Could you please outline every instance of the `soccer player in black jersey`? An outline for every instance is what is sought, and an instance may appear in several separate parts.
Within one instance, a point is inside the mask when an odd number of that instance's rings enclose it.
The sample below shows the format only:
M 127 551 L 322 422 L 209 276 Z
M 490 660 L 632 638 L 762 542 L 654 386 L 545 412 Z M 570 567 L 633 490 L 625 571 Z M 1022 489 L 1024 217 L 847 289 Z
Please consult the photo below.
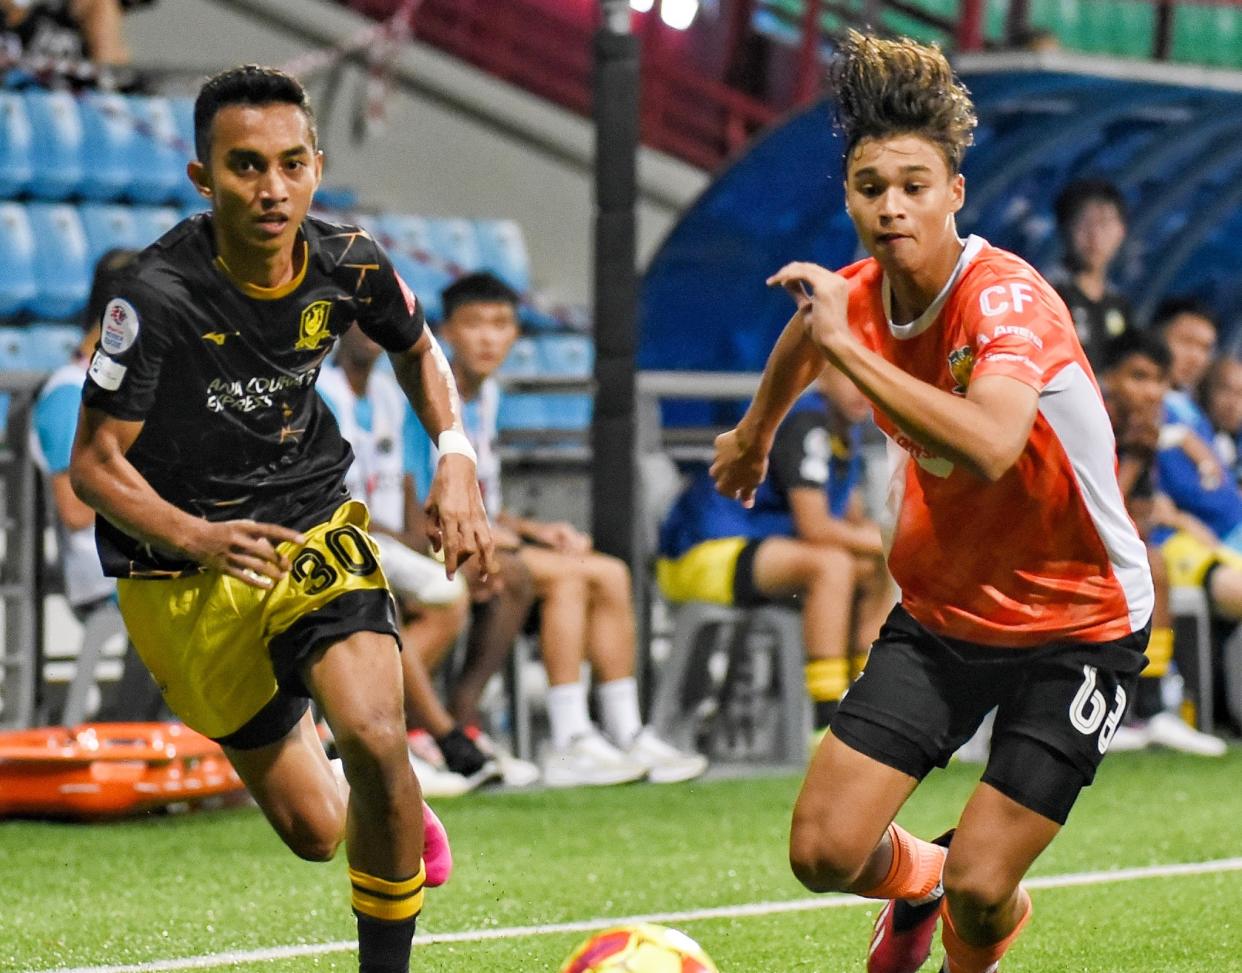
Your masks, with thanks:
M 424 886 L 444 879 L 424 869 L 423 811 L 419 786 L 407 759 L 397 621 L 362 503 L 349 498 L 343 485 L 352 452 L 312 386 L 337 337 L 355 321 L 390 353 L 396 375 L 442 455 L 427 500 L 428 529 L 450 575 L 471 555 L 494 571 L 494 553 L 451 373 L 424 323 L 422 310 L 376 242 L 360 229 L 328 223 L 306 215 L 323 168 L 312 114 L 301 85 L 281 72 L 247 65 L 207 80 L 195 104 L 196 160 L 188 173 L 213 210 L 184 221 L 142 253 L 111 296 L 89 372 L 71 467 L 73 488 L 98 512 L 97 542 L 106 572 L 117 577 L 120 603 L 131 637 L 173 711 L 190 726 L 219 741 L 277 833 L 302 858 L 326 861 L 346 839 L 363 973 L 405 973 Z M 313 697 L 333 732 L 350 789 L 339 787 L 307 710 Z

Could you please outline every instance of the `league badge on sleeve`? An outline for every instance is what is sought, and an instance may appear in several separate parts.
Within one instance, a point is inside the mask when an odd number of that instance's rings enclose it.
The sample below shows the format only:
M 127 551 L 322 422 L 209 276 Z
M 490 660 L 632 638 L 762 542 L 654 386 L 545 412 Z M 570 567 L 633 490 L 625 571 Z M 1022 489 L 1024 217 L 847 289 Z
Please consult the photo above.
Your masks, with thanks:
M 100 343 L 103 351 L 110 355 L 119 355 L 131 347 L 139 332 L 139 317 L 132 304 L 121 298 L 114 298 L 107 304 L 101 320 L 101 334 Z

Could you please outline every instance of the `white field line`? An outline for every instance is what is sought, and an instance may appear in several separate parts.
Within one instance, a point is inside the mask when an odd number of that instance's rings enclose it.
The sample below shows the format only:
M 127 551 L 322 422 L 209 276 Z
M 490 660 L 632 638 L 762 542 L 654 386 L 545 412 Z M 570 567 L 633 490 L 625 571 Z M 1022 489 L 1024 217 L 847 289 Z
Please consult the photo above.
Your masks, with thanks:
M 738 918 L 866 905 L 872 901 L 849 895 L 832 894 L 810 898 L 539 925 L 520 926 L 419 935 L 415 940 L 415 947 L 444 943 L 476 942 L 553 934 L 583 932 L 642 922 L 679 923 L 721 918 Z M 132 964 L 66 968 L 42 971 L 46 973 L 151 973 L 212 968 L 350 951 L 356 949 L 356 940 L 341 941 L 228 952 Z M 1150 879 L 1242 871 L 1242 856 L 1209 861 L 1057 875 L 1031 878 L 1024 883 L 1028 889 L 1054 889 Z

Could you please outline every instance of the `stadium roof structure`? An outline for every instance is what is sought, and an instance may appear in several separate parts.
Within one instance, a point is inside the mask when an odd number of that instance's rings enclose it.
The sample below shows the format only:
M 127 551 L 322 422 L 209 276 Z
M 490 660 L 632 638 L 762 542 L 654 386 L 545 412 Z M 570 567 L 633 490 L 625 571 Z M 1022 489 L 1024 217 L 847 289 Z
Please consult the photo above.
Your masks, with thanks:
M 1191 293 L 1219 311 L 1227 339 L 1242 319 L 1242 143 L 1242 74 L 1063 55 L 978 55 L 962 59 L 956 66 L 974 96 L 980 120 L 975 145 L 966 155 L 967 202 L 958 220 L 961 233 L 976 233 L 1023 256 L 1043 271 L 1055 265 L 1061 254 L 1051 209 L 1057 193 L 1071 179 L 1089 176 L 1113 180 L 1128 199 L 1131 233 L 1113 274 L 1144 322 L 1162 296 Z M 640 363 L 643 369 L 760 370 L 791 310 L 784 294 L 764 287 L 764 278 L 788 260 L 807 259 L 838 268 L 862 256 L 851 222 L 844 211 L 840 140 L 831 123 L 831 101 L 827 97 L 780 121 L 719 175 L 682 217 L 650 262 L 642 285 Z

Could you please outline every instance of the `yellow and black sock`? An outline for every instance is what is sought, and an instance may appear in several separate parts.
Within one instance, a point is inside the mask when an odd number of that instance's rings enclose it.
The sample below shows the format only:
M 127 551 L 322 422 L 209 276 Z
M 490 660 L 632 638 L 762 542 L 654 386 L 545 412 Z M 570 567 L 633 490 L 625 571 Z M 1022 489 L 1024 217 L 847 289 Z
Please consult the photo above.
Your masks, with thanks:
M 1146 652 L 1148 663 L 1141 673 L 1135 692 L 1135 698 L 1132 710 L 1134 716 L 1141 720 L 1147 720 L 1164 709 L 1161 687 L 1163 677 L 1167 674 L 1173 655 L 1174 636 L 1172 628 L 1160 627 L 1152 630 Z
M 804 671 L 807 691 L 812 701 L 814 713 L 813 717 L 816 730 L 824 729 L 829 725 L 842 697 L 849 686 L 849 660 L 843 657 L 841 658 L 811 659 L 806 663 Z
M 349 874 L 352 886 L 352 904 L 358 926 L 359 960 L 360 973 L 408 973 L 412 941 L 424 896 L 425 869 L 420 861 L 419 870 L 412 878 L 397 881 L 379 878 L 350 867 Z

